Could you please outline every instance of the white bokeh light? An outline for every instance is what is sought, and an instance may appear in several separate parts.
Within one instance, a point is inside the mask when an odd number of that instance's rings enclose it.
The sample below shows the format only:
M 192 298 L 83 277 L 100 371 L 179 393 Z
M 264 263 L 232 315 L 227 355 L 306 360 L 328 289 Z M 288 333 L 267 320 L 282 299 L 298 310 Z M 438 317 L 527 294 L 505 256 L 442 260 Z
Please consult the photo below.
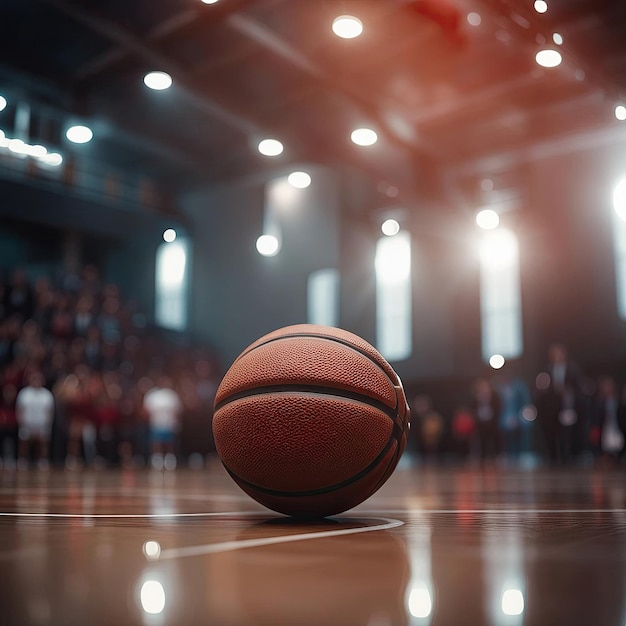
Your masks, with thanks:
M 291 173 L 288 177 L 288 181 L 290 185 L 296 188 L 300 189 L 304 189 L 309 187 L 311 183 L 311 176 L 305 172 L 297 171 Z
M 144 84 L 151 89 L 159 91 L 169 89 L 173 83 L 172 77 L 168 73 L 161 71 L 154 71 L 144 75 Z
M 63 162 L 63 158 L 61 154 L 57 153 L 50 153 L 41 159 L 45 164 L 55 167 L 60 166 Z
M 520 589 L 506 589 L 502 595 L 501 606 L 502 612 L 506 615 L 512 616 L 521 615 L 524 611 L 524 598 Z
M 265 139 L 260 141 L 258 145 L 258 151 L 265 156 L 269 156 L 271 157 L 281 155 L 284 149 L 283 144 L 279 141 L 275 139 Z
M 494 369 L 500 369 L 504 366 L 505 362 L 504 356 L 497 354 L 490 356 L 489 363 L 489 365 Z
M 626 106 L 622 105 L 617 105 L 615 109 L 615 117 L 620 121 L 626 121 Z
M 377 134 L 374 130 L 367 128 L 359 128 L 352 131 L 351 135 L 351 139 L 356 145 L 363 146 L 370 146 L 375 144 L 378 139 Z
M 542 14 L 547 12 L 548 8 L 548 3 L 544 0 L 536 0 L 534 4 L 534 7 L 537 12 Z
M 88 127 L 83 125 L 75 125 L 67 129 L 66 134 L 66 138 L 70 141 L 77 144 L 81 144 L 88 143 L 93 138 L 93 134 L 92 130 Z
M 411 615 L 416 618 L 424 618 L 429 617 L 432 611 L 432 598 L 429 590 L 424 586 L 411 588 L 408 599 L 408 608 Z
M 161 548 L 160 544 L 156 541 L 146 541 L 143 545 L 143 552 L 146 557 L 150 559 L 156 559 L 160 556 Z
M 481 25 L 482 21 L 481 15 L 476 12 L 470 12 L 467 16 L 467 22 L 472 26 L 477 27 Z
M 176 240 L 177 234 L 175 230 L 171 228 L 169 228 L 165 230 L 163 234 L 163 238 L 165 242 L 170 243 Z
M 346 39 L 350 39 L 355 38 L 362 34 L 363 30 L 363 24 L 358 18 L 348 15 L 343 15 L 334 19 L 332 27 L 333 32 L 339 37 Z
M 165 607 L 165 594 L 164 589 L 160 582 L 153 580 L 147 580 L 141 585 L 140 596 L 141 606 L 146 613 L 155 615 L 162 613 Z
M 393 236 L 397 234 L 400 230 L 400 226 L 397 220 L 389 218 L 384 221 L 381 226 L 381 230 L 385 236 Z
M 562 61 L 562 56 L 557 50 L 549 49 L 545 49 L 539 51 L 536 55 L 536 62 L 541 66 L 547 68 L 552 68 L 556 67 L 560 65 Z
M 279 242 L 276 236 L 270 235 L 261 235 L 256 242 L 256 246 L 257 250 L 261 255 L 269 257 L 274 256 L 278 253 L 279 249 Z
M 480 256 L 481 260 L 486 266 L 497 267 L 502 267 L 507 266 L 517 259 L 518 251 L 518 245 L 516 237 L 510 231 L 503 229 L 498 229 L 485 234 L 480 246 Z
M 491 230 L 495 229 L 499 226 L 500 220 L 499 216 L 497 212 L 491 209 L 484 209 L 479 212 L 476 216 L 475 220 L 477 225 L 482 229 L 487 230 Z
M 563 43 L 563 38 L 561 34 L 559 33 L 554 33 L 553 36 L 553 42 L 557 45 L 562 45 Z
M 6 108 L 8 103 L 7 102 L 6 98 L 4 96 L 0 95 L 0 111 L 2 111 Z

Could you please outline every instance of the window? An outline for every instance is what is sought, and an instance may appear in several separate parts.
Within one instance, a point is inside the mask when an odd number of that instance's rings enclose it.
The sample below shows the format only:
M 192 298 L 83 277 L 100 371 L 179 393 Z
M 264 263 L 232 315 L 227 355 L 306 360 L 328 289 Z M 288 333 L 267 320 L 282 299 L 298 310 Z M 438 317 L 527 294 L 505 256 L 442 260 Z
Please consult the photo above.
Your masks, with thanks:
M 335 269 L 329 268 L 316 271 L 311 274 L 308 279 L 307 308 L 307 319 L 309 323 L 336 327 L 339 323 L 339 272 Z
M 614 252 L 616 276 L 616 288 L 618 312 L 620 318 L 626 321 L 626 178 L 616 186 L 614 196 L 613 229 Z
M 179 331 L 185 330 L 187 326 L 187 290 L 188 268 L 188 242 L 184 239 L 178 238 L 174 242 L 161 244 L 157 250 L 156 263 L 156 271 L 155 316 L 157 324 L 166 328 Z
M 523 349 L 521 306 L 521 295 L 519 261 L 519 247 L 517 237 L 510 231 L 503 229 L 497 229 L 484 234 L 480 249 L 480 293 L 482 340 L 482 357 L 487 364 L 491 357 L 497 354 L 507 358 L 515 358 L 521 356 Z
M 376 283 L 376 341 L 378 350 L 390 361 L 396 361 L 408 358 L 412 350 L 411 266 L 411 245 L 410 234 L 404 230 L 395 235 L 382 237 L 377 241 L 375 261 Z

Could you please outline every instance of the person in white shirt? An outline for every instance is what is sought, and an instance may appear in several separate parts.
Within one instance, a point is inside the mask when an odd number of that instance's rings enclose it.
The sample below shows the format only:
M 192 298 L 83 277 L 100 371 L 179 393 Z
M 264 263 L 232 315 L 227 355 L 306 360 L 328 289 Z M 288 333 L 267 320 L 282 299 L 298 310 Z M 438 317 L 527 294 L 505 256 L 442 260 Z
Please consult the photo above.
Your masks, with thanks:
M 176 465 L 175 446 L 178 432 L 180 428 L 180 416 L 182 412 L 182 404 L 178 394 L 173 390 L 170 378 L 162 377 L 156 386 L 147 392 L 144 398 L 143 405 L 149 417 L 151 448 L 151 464 L 154 469 L 174 469 Z
M 40 468 L 46 468 L 48 464 L 49 452 L 49 444 L 54 413 L 54 398 L 52 392 L 44 387 L 44 376 L 40 371 L 34 371 L 29 377 L 29 384 L 19 391 L 16 400 L 16 414 L 19 431 L 19 451 L 20 465 L 27 465 L 31 445 L 37 445 L 38 462 Z

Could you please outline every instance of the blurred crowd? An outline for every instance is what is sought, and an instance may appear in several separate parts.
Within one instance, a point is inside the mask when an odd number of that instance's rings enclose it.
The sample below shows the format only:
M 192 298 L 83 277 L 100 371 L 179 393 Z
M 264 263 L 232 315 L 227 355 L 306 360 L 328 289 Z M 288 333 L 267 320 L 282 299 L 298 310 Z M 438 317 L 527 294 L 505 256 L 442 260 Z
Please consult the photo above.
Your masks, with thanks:
M 478 378 L 467 393 L 467 402 L 456 409 L 448 421 L 433 405 L 430 395 L 418 394 L 413 401 L 412 432 L 415 436 L 414 449 L 424 460 L 441 460 L 445 458 L 486 463 L 506 462 L 557 465 L 602 463 L 617 464 L 626 461 L 626 386 L 620 387 L 613 376 L 593 378 L 585 375 L 569 355 L 565 345 L 555 343 L 549 347 L 547 364 L 529 385 L 517 372 L 515 364 L 507 364 L 491 377 Z
M 70 467 L 117 464 L 138 465 L 150 463 L 158 467 L 173 468 L 181 457 L 201 460 L 212 449 L 211 430 L 212 404 L 218 381 L 216 356 L 210 348 L 188 343 L 178 336 L 150 326 L 145 315 L 130 301 L 126 301 L 115 284 L 104 283 L 96 267 L 89 265 L 76 274 L 67 273 L 55 278 L 41 278 L 32 283 L 22 269 L 16 269 L 0 280 L 0 463 L 5 467 L 36 464 L 44 468 L 51 464 Z

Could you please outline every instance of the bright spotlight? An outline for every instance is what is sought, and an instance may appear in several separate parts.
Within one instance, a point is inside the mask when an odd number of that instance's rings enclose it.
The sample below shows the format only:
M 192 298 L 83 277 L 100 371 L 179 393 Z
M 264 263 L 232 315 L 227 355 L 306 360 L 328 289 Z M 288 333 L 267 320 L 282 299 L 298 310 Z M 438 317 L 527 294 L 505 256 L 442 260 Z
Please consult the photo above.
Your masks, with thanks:
M 499 216 L 497 212 L 491 209 L 484 209 L 479 212 L 476 216 L 475 220 L 477 225 L 482 229 L 487 230 L 492 230 L 497 228 L 499 224 L 500 220 Z
M 62 155 L 58 153 L 50 153 L 41 159 L 45 164 L 56 167 L 61 165 L 63 161 Z
M 5 97 L 0 95 L 0 111 L 4 110 L 7 106 L 7 101 Z
M 165 90 L 171 87 L 173 83 L 172 78 L 168 73 L 160 71 L 154 71 L 150 72 L 144 76 L 144 84 L 151 89 L 156 90 Z
M 354 130 L 351 134 L 351 138 L 353 142 L 357 145 L 362 146 L 370 146 L 376 143 L 378 138 L 376 133 L 374 130 L 366 128 L 360 128 Z
M 140 595 L 140 599 L 143 610 L 149 614 L 159 614 L 164 611 L 165 603 L 165 594 L 163 586 L 158 581 L 152 580 L 148 580 L 142 584 Z
M 338 36 L 342 38 L 349 39 L 355 38 L 362 34 L 363 30 L 363 24 L 358 18 L 348 15 L 343 15 L 334 19 L 332 27 L 333 32 Z
M 563 43 L 563 39 L 562 35 L 558 33 L 554 33 L 553 36 L 553 42 L 557 45 L 562 45 Z
M 548 8 L 548 3 L 544 0 L 536 0 L 534 4 L 534 7 L 537 12 L 542 14 L 547 12 Z
M 400 226 L 397 220 L 393 219 L 386 219 L 381 226 L 381 229 L 384 235 L 389 236 L 393 236 L 397 234 L 400 230 Z
M 482 20 L 481 15 L 475 12 L 470 12 L 467 16 L 467 21 L 471 26 L 478 27 L 482 22 Z
M 143 544 L 143 551 L 146 557 L 150 559 L 156 559 L 160 556 L 161 548 L 160 544 L 156 541 L 148 541 Z
M 74 143 L 81 144 L 88 143 L 93 138 L 93 134 L 92 130 L 88 127 L 83 125 L 76 125 L 67 129 L 66 136 L 68 140 Z
M 170 243 L 176 240 L 177 236 L 177 232 L 173 229 L 169 228 L 165 230 L 163 234 L 163 238 L 165 242 Z
M 522 592 L 518 589 L 508 589 L 503 592 L 501 604 L 502 612 L 506 615 L 512 616 L 521 615 L 524 611 L 524 598 Z
M 432 609 L 432 598 L 429 590 L 425 587 L 413 587 L 409 593 L 408 604 L 409 611 L 412 616 L 418 618 L 425 618 L 431 615 Z
M 203 3 L 208 4 L 214 4 L 218 2 L 218 0 L 201 0 Z
M 622 105 L 618 105 L 615 109 L 615 114 L 616 118 L 620 121 L 626 121 L 626 106 Z
M 489 365 L 494 369 L 500 369 L 504 366 L 505 362 L 504 356 L 497 354 L 496 355 L 492 355 L 489 360 Z
M 288 177 L 288 181 L 290 185 L 294 187 L 299 189 L 303 189 L 309 187 L 311 183 L 311 177 L 307 172 L 292 172 Z
M 536 55 L 536 62 L 541 66 L 547 68 L 552 68 L 556 67 L 560 65 L 562 61 L 562 56 L 558 51 L 550 49 L 546 49 L 539 51 Z
M 623 179 L 616 185 L 613 196 L 613 201 L 614 209 L 619 218 L 626 221 L 626 178 Z
M 516 237 L 510 231 L 503 229 L 497 229 L 485 234 L 480 246 L 480 255 L 481 261 L 485 266 L 494 268 L 505 267 L 514 262 L 518 254 L 518 245 Z
M 283 144 L 279 141 L 275 139 L 263 139 L 258 145 L 258 149 L 261 154 L 271 157 L 281 155 L 284 149 Z
M 262 235 L 257 239 L 256 246 L 257 250 L 261 255 L 269 257 L 274 256 L 278 253 L 279 249 L 279 244 L 278 240 L 275 236 L 269 235 Z

